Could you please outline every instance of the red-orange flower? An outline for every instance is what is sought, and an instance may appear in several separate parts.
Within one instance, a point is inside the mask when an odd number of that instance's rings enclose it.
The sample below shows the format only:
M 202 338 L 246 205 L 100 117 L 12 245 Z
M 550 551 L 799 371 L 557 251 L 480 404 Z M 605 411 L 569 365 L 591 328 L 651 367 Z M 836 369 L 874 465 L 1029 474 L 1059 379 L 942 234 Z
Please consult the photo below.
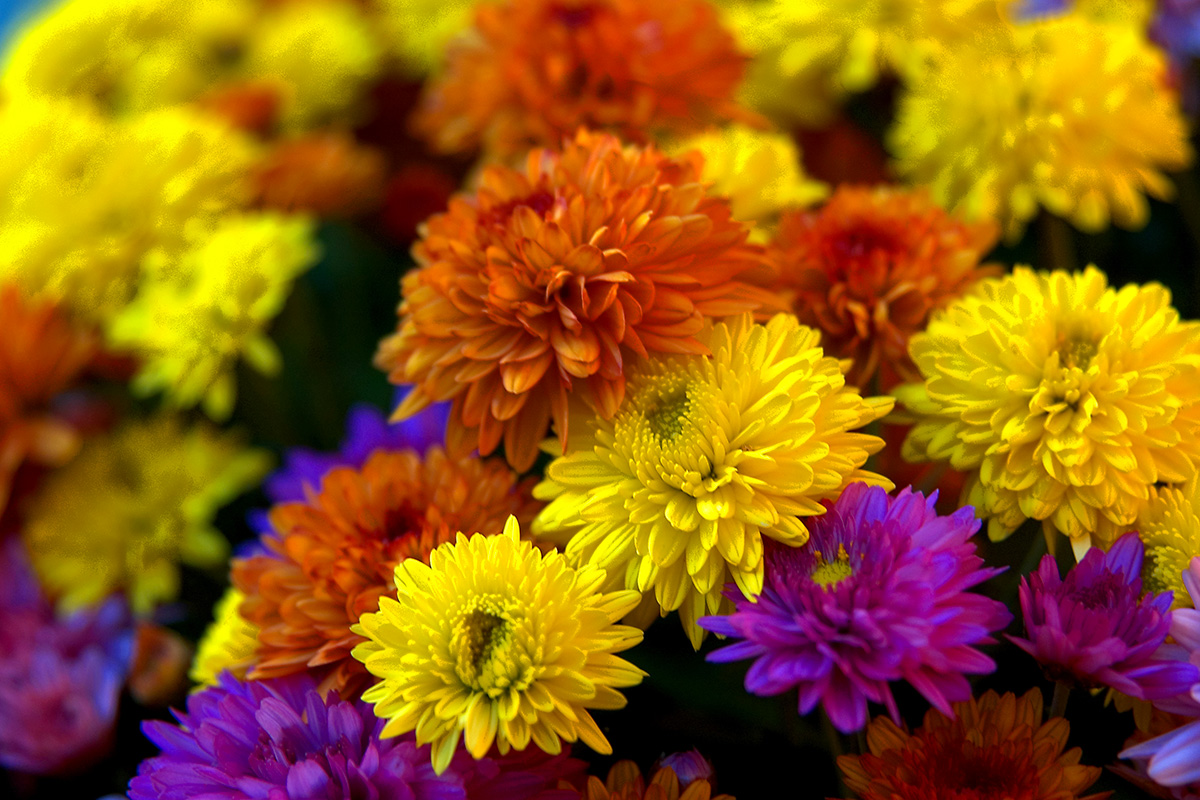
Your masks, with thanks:
M 1061 716 L 1042 723 L 1043 704 L 1041 692 L 1035 689 L 1021 697 L 989 691 L 977 699 L 953 705 L 957 716 L 952 719 L 933 709 L 926 713 L 923 726 L 910 734 L 882 715 L 867 727 L 868 754 L 840 756 L 838 761 L 847 785 L 862 800 L 925 800 L 944 797 L 960 800 L 989 800 L 1002 797 L 1017 800 L 1075 800 L 1100 777 L 1100 768 L 1080 765 L 1080 748 L 1064 751 L 1070 724 Z M 1098 800 L 1108 793 L 1100 793 L 1080 800 Z
M 665 767 L 658 770 L 647 784 L 636 764 L 625 759 L 616 763 L 610 770 L 605 783 L 593 776 L 589 778 L 586 788 L 582 796 L 583 800 L 735 800 L 728 794 L 712 795 L 712 787 L 707 779 L 699 778 L 692 781 L 685 788 L 681 787 L 679 778 L 673 768 Z
M 375 452 L 361 469 L 342 467 L 327 472 L 320 490 L 306 501 L 278 505 L 269 513 L 273 532 L 262 537 L 268 553 L 233 560 L 232 584 L 246 596 L 238 610 L 245 619 L 259 627 L 259 650 L 249 678 L 267 678 L 313 669 L 319 675 L 321 692 L 336 688 L 343 697 L 358 696 L 372 680 L 361 663 L 350 657 L 351 650 L 364 639 L 349 630 L 363 613 L 378 610 L 380 596 L 395 595 L 394 567 L 407 557 L 427 560 L 431 551 L 460 532 L 499 532 L 510 513 L 526 524 L 539 507 L 531 497 L 532 480 L 522 481 L 501 462 L 468 457 L 454 460 L 434 446 L 423 457 L 410 450 Z
M 672 160 L 653 147 L 623 146 L 614 136 L 581 131 L 560 153 L 538 150 L 529 154 L 525 173 L 499 166 L 484 171 L 478 192 L 453 198 L 446 213 L 431 218 L 413 252 L 420 268 L 405 274 L 398 332 L 382 342 L 375 361 L 395 383 L 417 384 L 394 414 L 402 420 L 434 401 L 454 399 L 446 442 L 451 452 L 492 452 L 503 439 L 508 462 L 521 471 L 531 466 L 552 419 L 566 446 L 568 394 L 577 390 L 606 418 L 613 416 L 625 393 L 625 359 L 658 353 L 706 353 L 708 349 L 695 338 L 706 318 L 756 310 L 777 303 L 770 293 L 748 281 L 771 278 L 762 250 L 746 241 L 748 227 L 731 219 L 728 201 L 708 196 L 698 181 L 702 164 L 698 153 Z
M 418 131 L 443 152 L 462 152 L 482 147 L 496 155 L 512 155 L 535 145 L 553 145 L 582 126 L 608 129 L 629 139 L 640 139 L 654 132 L 691 132 L 714 122 L 753 117 L 733 100 L 747 62 L 730 33 L 723 28 L 713 5 L 703 0 L 511 0 L 478 4 L 473 32 L 452 42 L 444 71 L 430 83 L 415 121 Z
M 278 143 L 256 168 L 254 177 L 260 203 L 265 207 L 288 212 L 308 212 L 324 217 L 349 217 L 374 207 L 383 195 L 385 164 L 382 155 L 372 148 L 359 145 L 347 134 L 326 131 Z
M 819 211 L 795 211 L 783 216 L 777 237 L 770 249 L 780 268 L 778 288 L 788 296 L 802 322 L 823 331 L 822 342 L 828 354 L 855 360 L 846 380 L 863 387 L 880 368 L 884 389 L 896 383 L 897 374 L 912 381 L 920 378 L 906 352 L 909 336 L 925 328 L 930 312 L 962 294 L 976 279 L 998 273 L 1000 268 L 978 263 L 997 241 L 998 229 L 992 221 L 969 223 L 952 216 L 934 204 L 926 191 L 883 187 L 841 187 Z
M 14 285 L 0 287 L 0 321 L 3 325 L 0 341 L 0 512 L 6 506 L 13 477 L 18 467 L 26 460 L 49 466 L 60 465 L 73 457 L 79 446 L 79 438 L 75 429 L 51 411 L 49 406 L 54 397 L 70 387 L 96 357 L 99 349 L 98 338 L 94 331 L 77 327 L 51 302 L 27 302 Z

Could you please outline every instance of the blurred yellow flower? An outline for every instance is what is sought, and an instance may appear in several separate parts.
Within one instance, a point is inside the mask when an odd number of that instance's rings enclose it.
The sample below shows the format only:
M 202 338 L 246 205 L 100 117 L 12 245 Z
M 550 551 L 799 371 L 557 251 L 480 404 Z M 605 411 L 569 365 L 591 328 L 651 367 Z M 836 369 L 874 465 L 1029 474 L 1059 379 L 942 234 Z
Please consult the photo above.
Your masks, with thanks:
M 754 239 L 765 242 L 783 210 L 803 208 L 823 199 L 829 194 L 829 186 L 804 174 L 799 149 L 790 137 L 780 132 L 758 130 L 741 124 L 734 124 L 681 140 L 669 149 L 676 156 L 691 150 L 698 150 L 705 157 L 701 178 L 713 185 L 709 193 L 729 197 L 735 220 L 758 223 L 750 236 Z
M 1138 514 L 1136 522 L 1132 527 L 1138 531 L 1145 546 L 1145 556 L 1143 566 L 1143 591 L 1156 593 L 1169 590 L 1173 592 L 1173 608 L 1192 607 L 1192 598 L 1182 582 L 1182 573 L 1187 570 L 1192 558 L 1200 555 L 1200 483 L 1194 472 L 1190 479 L 1181 485 L 1151 487 L 1148 501 Z
M 447 46 L 452 38 L 470 27 L 474 8 L 485 0 L 377 0 L 380 13 L 390 33 L 390 38 L 405 68 L 413 74 L 424 75 L 433 71 L 443 60 Z
M 1094 544 L 1105 547 L 1133 526 L 1155 483 L 1182 483 L 1194 475 L 1200 460 L 1200 322 L 1181 322 L 1167 289 L 1156 283 L 1109 288 L 1104 274 L 1092 266 L 1083 272 L 1036 272 L 1019 266 L 1011 276 L 981 280 L 973 291 L 933 316 L 926 331 L 910 338 L 909 351 L 925 382 L 901 385 L 894 393 L 917 420 L 903 445 L 903 456 L 910 461 L 948 461 L 952 468 L 970 473 L 963 498 L 988 525 L 990 539 L 1004 539 L 1027 518 L 1042 520 L 1050 543 L 1055 529 L 1069 537 L 1078 554 Z
M 89 440 L 73 462 L 50 474 L 29 507 L 22 533 L 35 569 L 48 592 L 65 612 L 101 601 L 113 592 L 125 592 L 136 613 L 149 613 L 158 603 L 173 599 L 180 589 L 179 561 L 203 568 L 221 565 L 228 556 L 228 542 L 211 524 L 218 508 L 256 483 L 270 467 L 265 452 L 245 449 L 234 439 L 198 425 L 185 429 L 179 420 L 166 415 L 129 423 L 114 431 Z
M 227 670 L 240 678 L 244 677 L 258 647 L 258 627 L 241 616 L 238 609 L 245 596 L 236 589 L 229 587 L 214 608 L 214 618 L 199 641 L 189 676 L 199 689 L 215 684 L 220 674 Z
M 135 392 L 146 395 L 162 391 L 169 406 L 187 408 L 201 402 L 208 415 L 221 420 L 231 413 L 236 394 L 235 367 L 241 356 L 258 371 L 271 375 L 280 367 L 280 355 L 265 331 L 283 306 L 295 278 L 314 264 L 317 254 L 311 223 L 302 218 L 267 213 L 226 217 L 175 259 L 166 256 L 148 259 L 148 275 L 134 300 L 116 317 L 108 332 L 113 347 L 130 350 L 142 359 L 142 367 L 132 383 Z
M 1012 240 L 1041 207 L 1086 231 L 1100 231 L 1111 222 L 1130 229 L 1144 225 L 1149 211 L 1143 193 L 1167 200 L 1173 189 L 1162 171 L 1187 167 L 1192 156 L 1176 93 L 1168 84 L 1163 55 L 1137 26 L 1101 23 L 1078 13 L 1004 27 L 943 52 L 931 68 L 912 78 L 901 97 L 896 123 L 889 136 L 899 172 L 916 183 L 929 184 L 937 201 L 975 217 L 988 216 L 999 220 Z

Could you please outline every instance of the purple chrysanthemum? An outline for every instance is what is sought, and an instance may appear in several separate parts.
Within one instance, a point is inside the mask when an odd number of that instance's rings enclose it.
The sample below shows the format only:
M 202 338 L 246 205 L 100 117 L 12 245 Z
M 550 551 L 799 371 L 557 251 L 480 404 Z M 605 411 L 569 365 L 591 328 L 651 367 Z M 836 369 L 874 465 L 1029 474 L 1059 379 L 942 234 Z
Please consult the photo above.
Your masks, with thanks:
M 711 763 L 696 748 L 689 751 L 677 752 L 661 757 L 656 764 L 653 771 L 666 767 L 674 771 L 683 790 L 697 780 L 703 780 L 715 785 L 715 771 Z
M 1130 759 L 1155 782 L 1171 789 L 1174 796 L 1183 800 L 1193 800 L 1200 796 L 1200 682 L 1192 684 L 1187 691 L 1175 696 L 1155 701 L 1156 705 L 1172 713 L 1195 719 L 1172 731 L 1129 748 L 1120 753 L 1120 757 Z M 1183 650 L 1192 665 L 1200 666 L 1200 565 L 1200 557 L 1194 557 L 1182 575 L 1184 584 L 1196 607 L 1175 609 L 1171 615 L 1170 634 L 1177 646 Z
M 308 800 L 466 800 L 461 777 L 449 773 L 439 778 L 432 770 L 428 746 L 418 747 L 411 736 L 380 739 L 385 720 L 377 718 L 367 703 L 339 701 L 334 693 L 322 699 L 312 678 L 303 673 L 272 680 L 242 682 L 225 672 L 217 684 L 188 698 L 187 713 L 176 712 L 180 727 L 162 722 L 144 722 L 144 733 L 163 750 L 162 754 L 143 762 L 130 785 L 129 800 L 184 800 L 203 797 L 207 800 L 231 800 L 304 798 Z
M 846 732 L 862 729 L 867 720 L 867 700 L 883 704 L 896 721 L 900 720 L 889 682 L 906 679 L 943 713 L 952 714 L 950 703 L 970 699 L 970 687 L 964 675 L 992 672 L 996 664 L 974 646 L 995 641 L 990 634 L 1008 624 L 1012 617 L 1002 603 L 967 591 L 1000 571 L 983 568 L 971 539 L 980 524 L 969 507 L 943 517 L 935 512 L 936 493 L 928 499 L 906 488 L 893 498 L 882 489 L 854 483 L 826 513 L 812 522 L 809 544 L 794 549 L 767 542 L 765 588 L 756 603 L 743 599 L 739 591 L 727 591 L 737 610 L 728 617 L 704 617 L 699 623 L 712 632 L 745 640 L 709 654 L 710 661 L 756 658 L 745 679 L 747 691 L 767 696 L 799 687 L 799 713 L 808 714 L 820 701 L 836 729 Z
M 389 423 L 380 409 L 364 404 L 354 405 L 347 418 L 347 435 L 336 453 L 322 453 L 306 448 L 293 448 L 285 454 L 283 467 L 265 480 L 263 489 L 273 503 L 301 501 L 306 498 L 305 486 L 318 490 L 323 476 L 334 467 L 343 466 L 361 467 L 376 449 L 412 449 L 423 453 L 430 445 L 443 443 L 449 412 L 450 403 L 437 403 L 401 423 Z M 403 387 L 397 394 L 397 403 L 402 400 L 409 387 Z
M 103 756 L 109 748 L 120 695 L 131 666 L 134 637 L 134 625 L 124 600 L 115 597 L 100 605 L 59 620 L 37 587 L 18 540 L 10 539 L 0 545 L 0 767 L 35 774 L 62 774 L 85 768 Z
M 1107 686 L 1135 698 L 1157 700 L 1185 692 L 1198 678 L 1196 667 L 1179 658 L 1178 648 L 1163 647 L 1171 622 L 1171 591 L 1141 597 L 1143 545 L 1136 532 L 1120 537 L 1107 553 L 1092 548 L 1063 580 L 1053 556 L 1046 555 L 1036 571 L 1020 582 L 1020 601 L 1027 638 L 1008 637 L 1037 660 L 1050 679 L 1087 688 Z

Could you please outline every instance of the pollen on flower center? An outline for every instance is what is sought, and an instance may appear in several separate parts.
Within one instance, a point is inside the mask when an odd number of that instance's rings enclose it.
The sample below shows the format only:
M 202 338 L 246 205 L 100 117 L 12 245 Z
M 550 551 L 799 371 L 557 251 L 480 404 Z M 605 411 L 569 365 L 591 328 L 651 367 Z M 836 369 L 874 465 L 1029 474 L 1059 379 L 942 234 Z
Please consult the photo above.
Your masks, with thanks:
M 660 439 L 673 440 L 677 439 L 683 431 L 684 423 L 691 404 L 688 392 L 686 387 L 681 387 L 662 397 L 648 407 L 644 414 L 651 431 Z
M 499 603 L 482 598 L 471 609 L 461 616 L 455 625 L 451 641 L 451 650 L 456 656 L 456 672 L 463 681 L 473 689 L 488 689 L 484 684 L 495 683 L 495 677 L 485 680 L 492 657 L 509 639 L 513 623 L 504 613 Z
M 1063 366 L 1070 368 L 1087 369 L 1098 352 L 1098 344 L 1092 337 L 1082 336 L 1061 337 L 1057 349 L 1060 361 Z
M 844 544 L 839 544 L 837 556 L 834 560 L 826 561 L 823 553 L 818 549 L 815 554 L 817 565 L 810 575 L 810 579 L 816 584 L 826 588 L 836 585 L 853 574 L 853 569 L 849 561 L 849 555 L 846 550 Z

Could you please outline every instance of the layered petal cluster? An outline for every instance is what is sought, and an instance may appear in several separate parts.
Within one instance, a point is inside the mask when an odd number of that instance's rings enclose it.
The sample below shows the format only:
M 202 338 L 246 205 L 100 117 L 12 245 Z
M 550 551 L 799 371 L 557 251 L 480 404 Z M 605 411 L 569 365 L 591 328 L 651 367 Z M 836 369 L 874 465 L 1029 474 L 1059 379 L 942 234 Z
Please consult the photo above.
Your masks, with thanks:
M 495 745 L 501 754 L 534 746 L 551 755 L 560 752 L 563 742 L 580 740 L 604 755 L 612 750 L 588 709 L 621 709 L 626 700 L 616 689 L 639 684 L 645 673 L 616 655 L 642 641 L 640 629 L 614 624 L 640 602 L 636 591 L 602 592 L 604 571 L 590 567 L 573 568 L 559 551 L 542 552 L 519 536 L 518 522 L 510 516 L 501 535 L 464 535 L 433 550 L 428 564 L 413 558 L 398 563 L 395 573 L 397 598 L 381 597 L 378 613 L 365 613 L 353 632 L 369 638 L 352 652 L 380 682 L 363 693 L 364 701 L 375 703 L 375 714 L 388 720 L 382 734 L 390 736 L 415 730 L 418 743 L 433 745 L 432 762 L 439 774 L 447 769 L 461 738 L 472 757 L 482 758 Z
M 989 800 L 1000 797 L 1027 800 L 1102 800 L 1108 793 L 1082 795 L 1100 776 L 1101 768 L 1080 765 L 1080 748 L 1065 750 L 1070 726 L 1064 717 L 1055 717 L 1043 723 L 1043 700 L 1036 688 L 1021 697 L 989 691 L 978 698 L 955 704 L 951 716 L 932 709 L 924 717 L 924 725 L 911 733 L 884 717 L 876 718 L 867 729 L 867 753 L 837 758 L 847 785 L 862 800 L 927 800 L 931 798 L 954 798 L 958 800 Z
M 71 463 L 49 475 L 30 503 L 22 534 L 42 583 L 65 611 L 96 603 L 115 591 L 125 592 L 135 612 L 148 613 L 158 603 L 175 598 L 180 588 L 179 561 L 203 568 L 219 565 L 228 557 L 229 543 L 212 525 L 217 509 L 258 482 L 270 466 L 265 452 L 243 448 L 237 439 L 198 425 L 186 429 L 178 418 L 161 416 L 142 421 L 130 421 L 114 431 L 90 439 Z
M 993 28 L 982 35 L 949 49 L 909 82 L 902 96 L 890 138 L 899 173 L 915 182 L 930 185 L 936 201 L 972 216 L 998 219 L 1013 240 L 1041 207 L 1086 231 L 1099 231 L 1112 222 L 1123 227 L 1141 228 L 1149 217 L 1145 194 L 1166 200 L 1174 190 L 1163 172 L 1187 167 L 1192 157 L 1177 97 L 1168 85 L 1165 59 L 1137 25 L 1106 24 L 1080 12 Z
M 56 619 L 50 604 L 40 595 L 19 541 L 11 537 L 0 544 L 0 654 L 0 768 L 35 774 L 60 774 L 82 770 L 104 756 L 109 749 L 122 689 L 131 670 L 135 629 L 126 604 L 119 598 L 111 598 L 97 607 Z
M 1171 731 L 1150 731 L 1160 734 L 1129 747 L 1120 753 L 1120 757 L 1133 760 L 1138 768 L 1157 784 L 1170 789 L 1173 796 L 1182 800 L 1193 800 L 1200 795 L 1200 719 L 1200 682 L 1196 682 L 1178 696 L 1157 700 L 1155 706 L 1180 717 L 1173 721 L 1181 723 Z M 1194 557 L 1181 578 L 1190 596 L 1192 607 L 1175 609 L 1171 616 L 1170 635 L 1177 645 L 1184 650 L 1191 665 L 1200 668 L 1200 596 L 1200 557 Z
M 989 222 L 969 223 L 948 214 L 931 201 L 928 192 L 880 186 L 874 188 L 841 186 L 821 209 L 784 214 L 778 234 L 768 250 L 780 269 L 775 287 L 786 293 L 794 311 L 803 323 L 822 330 L 824 345 L 831 355 L 855 360 L 847 381 L 865 387 L 879 369 L 886 387 L 895 383 L 897 375 L 912 380 L 919 376 L 907 353 L 909 336 L 924 329 L 931 313 L 964 293 L 980 278 L 999 273 L 999 266 L 979 264 L 998 239 L 997 226 Z
M 926 331 L 911 338 L 909 352 L 925 382 L 898 387 L 895 394 L 917 421 L 904 443 L 904 457 L 912 461 L 948 460 L 951 467 L 970 473 L 964 497 L 988 523 L 989 537 L 1002 540 L 1027 518 L 1041 520 L 1049 538 L 1056 529 L 1069 537 L 1080 557 L 1092 541 L 1105 547 L 1132 526 L 1156 483 L 1183 483 L 1196 472 L 1200 450 L 1200 324 L 1180 321 L 1168 290 L 1158 284 L 1128 285 L 1119 290 L 1108 287 L 1104 274 L 1092 266 L 1082 272 L 1037 272 L 1018 266 L 1010 277 L 980 281 L 975 291 L 934 314 Z
M 372 680 L 363 665 L 349 656 L 363 638 L 350 630 L 362 614 L 377 611 L 381 597 L 394 597 L 393 574 L 405 559 L 427 560 L 431 551 L 461 531 L 497 531 L 510 514 L 529 521 L 538 507 L 531 498 L 532 480 L 522 481 L 500 461 L 482 461 L 476 457 L 450 458 L 439 447 L 432 447 L 422 456 L 411 450 L 377 450 L 360 468 L 338 467 L 325 474 L 319 489 L 304 500 L 275 506 L 268 516 L 272 530 L 260 538 L 267 552 L 232 560 L 232 584 L 246 596 L 238 612 L 259 630 L 257 650 L 249 677 L 256 679 L 316 670 L 322 691 L 333 687 L 344 697 L 357 697 Z
M 70 424 L 56 416 L 50 406 L 55 397 L 78 382 L 89 365 L 99 354 L 99 338 L 92 328 L 74 323 L 54 302 L 28 302 L 16 285 L 0 284 L 0 317 L 4 326 L 4 334 L 0 339 L 0 513 L 6 507 L 13 477 L 22 463 L 28 461 L 49 466 L 60 466 L 77 453 L 80 443 L 78 434 Z
M 187 677 L 202 687 L 215 685 L 223 672 L 227 672 L 240 679 L 244 678 L 249 666 L 253 662 L 258 649 L 258 627 L 244 618 L 238 609 L 246 597 L 235 588 L 229 587 L 214 608 L 214 618 L 197 644 L 195 655 Z
M 503 440 L 508 461 L 522 471 L 531 467 L 552 418 L 565 443 L 568 432 L 568 399 L 573 393 L 581 395 L 608 419 L 624 399 L 626 365 L 652 353 L 707 353 L 697 337 L 706 317 L 731 315 L 774 305 L 773 296 L 748 282 L 769 272 L 761 248 L 747 244 L 748 227 L 732 219 L 728 202 L 705 193 L 699 158 L 671 159 L 652 147 L 624 146 L 612 136 L 582 131 L 559 152 L 533 151 L 523 172 L 496 165 L 484 171 L 477 192 L 452 198 L 448 212 L 431 218 L 413 252 L 420 267 L 404 275 L 398 332 L 382 342 L 375 360 L 393 382 L 417 384 L 395 413 L 400 420 L 439 400 L 454 400 L 446 443 L 451 452 L 490 454 Z
M 1087 688 L 1109 687 L 1136 699 L 1159 700 L 1181 694 L 1200 679 L 1195 667 L 1179 658 L 1178 648 L 1163 648 L 1171 623 L 1171 594 L 1142 594 L 1143 545 L 1135 532 L 1120 537 L 1106 554 L 1095 547 L 1062 579 L 1053 555 L 1044 556 L 1037 571 L 1021 580 L 1019 595 L 1027 638 L 1008 637 L 1037 660 L 1050 679 Z
M 388 798 L 392 800 L 467 800 L 461 777 L 453 774 L 438 777 L 429 766 L 428 748 L 416 745 L 411 737 L 383 738 L 384 721 L 375 717 L 366 703 L 339 701 L 334 695 L 321 696 L 310 676 L 298 675 L 267 681 L 242 682 L 225 673 L 216 685 L 189 696 L 186 712 L 175 712 L 179 726 L 155 720 L 142 724 L 147 737 L 163 751 L 142 763 L 129 788 L 129 800 L 189 800 L 202 797 L 224 800 L 243 798 L 311 798 L 315 800 L 345 800 L 349 798 Z
M 756 660 L 746 675 L 746 689 L 765 696 L 799 688 L 799 713 L 808 714 L 820 702 L 835 728 L 848 733 L 867 725 L 867 701 L 884 704 L 894 720 L 900 717 L 889 683 L 903 679 L 911 684 L 936 708 L 951 715 L 951 702 L 969 700 L 971 691 L 965 675 L 993 672 L 996 663 L 974 648 L 995 641 L 990 634 L 1005 627 L 1012 617 L 1001 602 L 967 591 L 1000 571 L 984 568 L 970 537 L 980 528 L 969 507 L 943 518 L 936 513 L 935 499 L 904 489 L 893 499 L 884 489 L 859 483 L 848 487 L 825 515 L 813 521 L 807 546 L 792 549 L 771 543 L 766 549 L 766 584 L 754 603 L 729 590 L 737 609 L 729 616 L 704 617 L 699 623 L 709 631 L 743 640 L 709 654 L 709 661 Z
M 411 449 L 421 454 L 444 439 L 450 405 L 442 403 L 430 406 L 421 413 L 402 422 L 391 424 L 375 406 L 357 403 L 349 411 L 346 422 L 346 435 L 336 453 L 322 453 L 306 448 L 293 448 L 284 453 L 284 465 L 264 481 L 264 491 L 273 503 L 280 503 L 305 500 L 309 492 L 319 491 L 324 474 L 339 466 L 361 468 L 376 450 L 392 450 Z
M 633 368 L 626 403 L 610 421 L 598 416 L 588 423 L 590 432 L 578 431 L 571 452 L 551 462 L 534 496 L 551 501 L 535 521 L 535 531 L 564 544 L 569 559 L 605 569 L 615 583 L 654 595 L 663 615 L 678 608 L 682 624 L 697 650 L 705 634 L 695 620 L 729 605 L 721 593 L 726 582 L 733 581 L 744 598 L 755 598 L 763 588 L 763 539 L 773 539 L 795 548 L 810 536 L 804 518 L 826 513 L 820 500 L 835 498 L 849 483 L 866 481 L 892 488 L 887 478 L 861 469 L 869 456 L 884 447 L 881 438 L 855 431 L 891 410 L 891 398 L 864 398 L 846 384 L 840 363 L 822 352 L 818 333 L 781 313 L 762 326 L 745 314 L 714 326 L 702 335 L 712 354 L 649 359 Z
M 757 224 L 751 233 L 753 240 L 765 242 L 781 214 L 787 209 L 806 207 L 825 198 L 830 187 L 805 175 L 799 150 L 793 139 L 785 133 L 763 130 L 743 124 L 732 124 L 682 139 L 671 150 L 679 155 L 693 149 L 698 150 L 704 158 L 702 179 L 711 184 L 710 192 L 729 198 L 734 219 Z
M 430 80 L 414 125 L 435 148 L 444 152 L 468 152 L 481 147 L 496 156 L 511 156 L 537 145 L 554 145 L 583 126 L 610 130 L 625 138 L 641 140 L 653 132 L 689 133 L 709 123 L 752 117 L 734 101 L 746 60 L 708 2 L 697 0 L 510 0 L 477 4 L 471 31 L 451 42 L 443 69 Z
M 735 800 L 730 794 L 713 794 L 711 775 L 702 777 L 690 776 L 686 778 L 670 766 L 664 765 L 657 769 L 648 782 L 634 761 L 623 760 L 616 763 L 609 771 L 604 782 L 595 776 L 589 777 L 585 790 L 575 796 L 581 800 Z
M 1156 593 L 1169 591 L 1173 593 L 1172 608 L 1193 607 L 1192 597 L 1185 588 L 1182 577 L 1193 557 L 1200 554 L 1200 482 L 1195 474 L 1186 483 L 1172 486 L 1154 486 L 1150 488 L 1148 502 L 1139 511 L 1135 524 L 1131 526 L 1137 530 L 1145 546 L 1145 557 L 1142 574 L 1143 585 L 1146 591 Z

